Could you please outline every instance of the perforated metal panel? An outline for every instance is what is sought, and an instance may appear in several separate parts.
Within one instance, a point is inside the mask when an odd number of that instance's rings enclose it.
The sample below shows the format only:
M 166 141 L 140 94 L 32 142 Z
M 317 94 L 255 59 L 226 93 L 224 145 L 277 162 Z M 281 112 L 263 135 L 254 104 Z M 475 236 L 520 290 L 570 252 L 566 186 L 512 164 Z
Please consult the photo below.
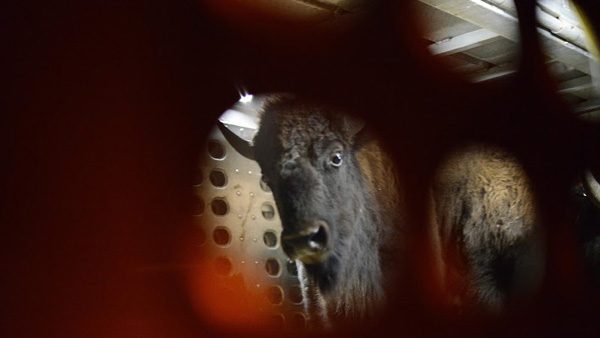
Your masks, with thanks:
M 199 201 L 196 218 L 198 224 L 206 235 L 203 246 L 203 253 L 215 264 L 217 273 L 226 276 L 242 276 L 246 288 L 250 291 L 267 297 L 270 308 L 257 310 L 270 312 L 275 320 L 285 327 L 306 326 L 306 319 L 303 313 L 303 302 L 295 262 L 289 260 L 281 248 L 280 240 L 281 224 L 273 196 L 267 185 L 261 180 L 262 176 L 257 163 L 242 156 L 228 143 L 218 128 L 213 128 L 202 154 L 196 191 Z M 239 134 L 253 134 L 255 130 L 249 130 L 236 126 L 227 126 Z

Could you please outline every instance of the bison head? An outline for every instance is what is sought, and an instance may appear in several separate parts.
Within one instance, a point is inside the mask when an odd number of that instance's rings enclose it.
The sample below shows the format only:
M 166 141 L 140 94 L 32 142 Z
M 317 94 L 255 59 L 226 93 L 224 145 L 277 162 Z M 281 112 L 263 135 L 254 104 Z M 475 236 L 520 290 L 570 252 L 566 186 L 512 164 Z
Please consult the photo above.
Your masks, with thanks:
M 252 154 L 261 167 L 263 178 L 271 188 L 281 219 L 283 228 L 281 241 L 283 249 L 289 257 L 302 262 L 309 276 L 315 279 L 322 290 L 326 291 L 334 286 L 344 262 L 352 257 L 351 247 L 371 245 L 371 239 L 360 236 L 361 228 L 357 230 L 369 207 L 365 202 L 368 194 L 355 154 L 357 133 L 361 128 L 361 123 L 324 106 L 289 97 L 276 97 L 265 103 L 259 129 L 254 138 L 252 146 L 240 144 L 239 140 L 232 139 L 231 132 L 223 131 L 241 154 Z

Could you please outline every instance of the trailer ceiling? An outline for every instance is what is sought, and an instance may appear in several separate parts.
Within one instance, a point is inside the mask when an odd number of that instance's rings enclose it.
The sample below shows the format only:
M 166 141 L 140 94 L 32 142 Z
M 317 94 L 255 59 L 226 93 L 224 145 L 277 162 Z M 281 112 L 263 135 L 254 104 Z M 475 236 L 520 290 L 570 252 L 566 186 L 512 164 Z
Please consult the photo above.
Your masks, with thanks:
M 517 68 L 519 48 L 519 35 L 516 9 L 513 0 L 413 0 L 415 10 L 420 17 L 424 27 L 423 31 L 431 52 L 447 61 L 456 72 L 463 74 L 475 82 L 488 81 L 514 73 Z M 587 114 L 600 115 L 600 99 L 597 87 L 600 75 L 600 67 L 587 47 L 585 30 L 580 19 L 571 7 L 569 0 L 537 0 L 538 31 L 547 61 L 548 68 L 559 83 L 559 90 L 565 99 L 574 106 L 577 112 Z M 334 22 L 342 17 L 350 17 L 358 15 L 369 7 L 370 0 L 257 0 L 251 4 L 257 7 L 267 7 L 284 15 L 300 16 L 313 23 Z

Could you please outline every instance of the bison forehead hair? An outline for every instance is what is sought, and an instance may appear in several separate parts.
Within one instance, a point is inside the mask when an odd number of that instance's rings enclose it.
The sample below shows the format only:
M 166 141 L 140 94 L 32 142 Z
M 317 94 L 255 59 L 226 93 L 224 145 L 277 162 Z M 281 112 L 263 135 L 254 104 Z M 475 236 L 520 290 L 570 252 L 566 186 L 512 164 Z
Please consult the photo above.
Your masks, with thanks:
M 350 127 L 344 120 L 342 115 L 336 112 L 333 108 L 285 96 L 278 96 L 268 100 L 264 107 L 261 119 L 261 135 L 276 133 L 282 150 L 288 150 L 295 147 L 298 151 L 306 152 L 311 151 L 310 146 L 328 141 L 338 140 L 348 146 L 350 142 Z M 255 143 L 260 143 L 261 136 L 255 139 Z M 315 152 L 320 149 L 311 149 Z

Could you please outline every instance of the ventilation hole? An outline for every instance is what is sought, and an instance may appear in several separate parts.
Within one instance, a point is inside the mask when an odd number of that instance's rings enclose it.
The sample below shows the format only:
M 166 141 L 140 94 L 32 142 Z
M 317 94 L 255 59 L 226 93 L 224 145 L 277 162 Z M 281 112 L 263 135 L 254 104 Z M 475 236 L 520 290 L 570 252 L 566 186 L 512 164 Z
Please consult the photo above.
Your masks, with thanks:
M 275 213 L 274 208 L 269 202 L 266 202 L 262 204 L 261 209 L 262 216 L 266 219 L 269 220 L 273 219 Z
M 219 169 L 215 169 L 211 171 L 209 175 L 209 179 L 212 185 L 216 187 L 224 187 L 227 183 L 227 178 L 225 174 L 222 170 Z
M 289 321 L 292 327 L 295 328 L 301 329 L 306 328 L 306 322 L 307 324 L 306 318 L 303 313 L 295 312 L 290 316 Z
M 270 320 L 271 326 L 275 329 L 280 330 L 284 328 L 285 320 L 285 318 L 283 314 L 275 314 L 271 316 Z
M 207 146 L 209 155 L 213 158 L 216 159 L 223 159 L 225 156 L 225 150 L 223 146 L 219 141 L 215 140 L 209 140 Z
M 195 195 L 194 194 L 193 211 L 193 215 L 202 215 L 205 209 L 205 205 L 204 201 L 201 196 Z
M 223 276 L 227 276 L 231 275 L 232 271 L 232 264 L 230 260 L 226 257 L 217 257 L 214 262 L 214 266 L 216 273 Z
M 265 267 L 267 274 L 274 277 L 278 276 L 280 272 L 280 266 L 279 262 L 275 259 L 274 258 L 270 258 L 266 260 Z
M 265 245 L 270 248 L 275 248 L 277 245 L 277 235 L 272 230 L 268 230 L 264 233 L 263 238 L 263 240 Z
M 267 183 L 264 180 L 264 176 L 261 176 L 260 183 L 259 181 L 260 187 L 261 189 L 266 192 L 270 192 L 271 190 Z
M 292 303 L 297 304 L 298 304 L 302 303 L 303 299 L 303 298 L 300 286 L 296 285 L 289 288 L 288 293 L 288 298 Z
M 224 198 L 216 198 L 212 200 L 211 205 L 211 209 L 214 214 L 220 216 L 226 215 L 228 211 L 228 207 L 227 203 Z
M 270 286 L 266 291 L 266 295 L 267 299 L 271 304 L 276 305 L 280 305 L 283 301 L 283 290 L 278 286 Z
M 288 273 L 293 276 L 297 276 L 298 274 L 297 266 L 295 262 L 296 261 L 288 260 L 287 264 L 286 265 Z
M 198 169 L 195 174 L 194 179 L 194 185 L 201 185 L 203 181 L 203 173 L 201 169 Z
M 213 234 L 213 239 L 216 244 L 222 246 L 229 244 L 231 240 L 231 236 L 229 230 L 225 227 L 219 226 L 214 229 Z

